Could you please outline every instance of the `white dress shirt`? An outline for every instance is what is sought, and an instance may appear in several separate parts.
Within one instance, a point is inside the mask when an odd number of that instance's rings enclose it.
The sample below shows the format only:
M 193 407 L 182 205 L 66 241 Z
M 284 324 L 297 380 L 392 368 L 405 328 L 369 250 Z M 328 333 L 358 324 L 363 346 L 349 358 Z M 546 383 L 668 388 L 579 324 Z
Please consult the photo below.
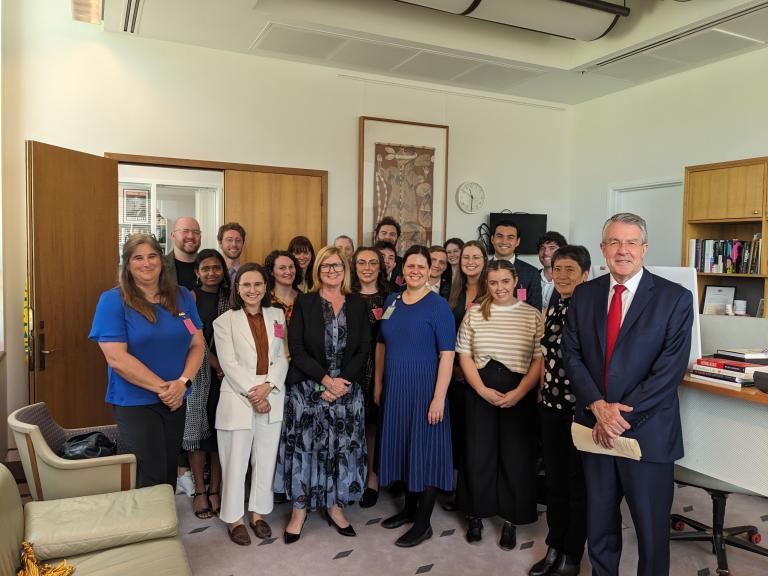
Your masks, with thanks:
M 544 273 L 543 268 L 540 272 L 541 283 L 542 299 L 542 309 L 545 310 L 548 308 L 550 300 L 554 290 L 554 280 L 547 280 Z
M 621 318 L 622 324 L 640 283 L 644 270 L 642 267 L 640 271 L 624 283 L 626 289 L 622 294 L 622 313 Z M 614 292 L 614 288 L 618 283 L 611 273 L 610 278 L 610 286 L 606 310 L 610 309 L 610 302 Z

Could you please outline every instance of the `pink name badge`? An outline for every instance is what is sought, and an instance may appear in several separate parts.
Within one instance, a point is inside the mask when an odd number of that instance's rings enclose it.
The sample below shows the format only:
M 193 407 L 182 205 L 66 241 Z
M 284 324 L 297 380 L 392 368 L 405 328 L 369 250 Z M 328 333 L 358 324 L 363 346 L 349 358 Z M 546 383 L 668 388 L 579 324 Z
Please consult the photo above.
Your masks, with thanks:
M 398 286 L 402 286 L 404 282 L 404 281 L 402 276 L 398 275 L 395 280 L 395 282 Z
M 197 329 L 192 320 L 188 318 L 184 318 L 183 322 L 188 331 L 191 335 L 195 335 L 197 333 Z
M 380 320 L 383 314 L 383 309 L 381 308 L 375 308 L 371 310 L 376 320 Z
M 518 288 L 517 291 L 517 299 L 524 302 L 527 300 L 527 289 L 523 288 Z
M 274 337 L 282 339 L 283 337 L 284 339 L 284 325 L 280 323 L 276 322 L 275 322 L 273 326 L 274 332 Z

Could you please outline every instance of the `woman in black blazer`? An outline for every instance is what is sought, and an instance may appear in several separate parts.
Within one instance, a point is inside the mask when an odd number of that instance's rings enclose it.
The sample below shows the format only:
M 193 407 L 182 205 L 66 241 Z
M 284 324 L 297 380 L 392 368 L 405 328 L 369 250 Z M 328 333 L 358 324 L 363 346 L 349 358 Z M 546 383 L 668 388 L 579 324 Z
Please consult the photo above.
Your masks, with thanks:
M 350 293 L 350 273 L 348 261 L 336 247 L 328 246 L 319 251 L 313 271 L 314 285 L 312 292 L 298 296 L 294 305 L 288 339 L 291 362 L 286 380 L 287 393 L 275 482 L 275 492 L 284 492 L 293 503 L 293 512 L 284 536 L 286 544 L 297 541 L 309 510 L 324 508 L 326 520 L 343 536 L 356 536 L 355 531 L 343 514 L 343 508 L 361 499 L 367 473 L 364 425 L 364 400 L 360 385 L 370 347 L 370 331 L 367 306 L 359 295 Z

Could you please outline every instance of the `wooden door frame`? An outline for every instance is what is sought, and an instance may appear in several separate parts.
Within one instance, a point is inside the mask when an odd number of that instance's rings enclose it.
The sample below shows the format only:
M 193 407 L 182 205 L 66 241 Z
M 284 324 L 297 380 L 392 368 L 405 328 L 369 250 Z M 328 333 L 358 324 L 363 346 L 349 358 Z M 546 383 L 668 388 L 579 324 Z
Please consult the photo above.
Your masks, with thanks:
M 306 169 L 214 161 L 128 154 L 122 153 L 106 152 L 104 156 L 115 160 L 119 163 L 166 167 L 173 168 L 223 171 L 231 170 L 266 173 L 319 177 L 321 181 L 321 212 L 322 216 L 321 233 L 324 242 L 328 243 L 327 228 L 327 214 L 328 172 L 324 170 Z M 224 201 L 226 198 L 226 187 L 222 191 Z

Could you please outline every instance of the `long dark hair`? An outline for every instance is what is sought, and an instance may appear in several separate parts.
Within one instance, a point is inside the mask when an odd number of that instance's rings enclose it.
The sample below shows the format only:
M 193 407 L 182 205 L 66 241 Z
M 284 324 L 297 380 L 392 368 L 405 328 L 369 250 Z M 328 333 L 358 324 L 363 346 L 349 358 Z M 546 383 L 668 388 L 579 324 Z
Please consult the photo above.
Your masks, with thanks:
M 212 249 L 203 249 L 198 254 L 194 263 L 194 270 L 199 273 L 199 269 L 203 261 L 213 257 L 217 258 L 222 267 L 223 273 L 222 281 L 219 286 L 220 291 L 223 289 L 229 292 L 230 286 L 228 269 L 223 255 L 216 250 Z M 202 283 L 199 276 L 196 281 L 196 285 L 200 286 Z
M 316 254 L 313 246 L 310 240 L 305 236 L 296 236 L 290 240 L 287 250 L 293 254 L 294 253 L 308 252 L 311 256 L 310 261 L 307 268 L 307 272 L 304 279 L 306 282 L 308 289 L 312 289 L 314 285 L 313 273 Z M 297 266 L 297 270 L 301 270 L 299 266 Z
M 270 291 L 274 291 L 275 285 L 274 267 L 276 260 L 280 257 L 284 257 L 288 258 L 293 262 L 295 269 L 295 277 L 291 287 L 295 290 L 299 292 L 299 285 L 302 283 L 303 273 L 296 258 L 292 252 L 284 250 L 274 250 L 266 256 L 264 263 L 264 268 L 265 268 Z
M 485 281 L 487 265 L 487 252 L 483 243 L 476 240 L 470 240 L 465 243 L 460 252 L 460 258 L 458 276 L 454 278 L 452 284 L 448 302 L 452 309 L 456 307 L 461 293 L 465 292 L 468 282 L 467 277 L 461 268 L 461 260 L 466 250 L 471 247 L 478 248 L 483 256 L 483 267 L 478 282 L 478 297 L 484 296 L 485 292 Z
M 357 259 L 359 254 L 365 251 L 373 252 L 377 256 L 380 267 L 379 273 L 376 278 L 376 287 L 378 292 L 387 292 L 388 284 L 386 278 L 386 272 L 383 255 L 379 250 L 373 247 L 365 246 L 360 246 L 355 251 L 351 260 L 351 282 L 352 292 L 361 292 L 361 283 L 356 271 Z
M 134 253 L 138 247 L 145 244 L 150 246 L 157 253 L 160 263 L 161 269 L 158 281 L 159 304 L 173 315 L 177 315 L 179 311 L 177 303 L 177 285 L 173 282 L 167 269 L 161 246 L 153 235 L 138 233 L 129 236 L 124 243 L 121 258 L 121 266 L 118 281 L 122 298 L 126 305 L 135 310 L 151 323 L 155 323 L 157 319 L 157 314 L 153 304 L 146 299 L 142 291 L 138 288 L 130 271 L 129 263 Z
M 243 308 L 244 304 L 243 300 L 239 295 L 237 287 L 242 276 L 248 272 L 258 272 L 262 277 L 265 283 L 265 293 L 261 301 L 261 308 L 271 307 L 271 298 L 267 276 L 265 270 L 260 264 L 251 262 L 242 265 L 236 274 L 230 295 L 230 309 L 237 310 Z

